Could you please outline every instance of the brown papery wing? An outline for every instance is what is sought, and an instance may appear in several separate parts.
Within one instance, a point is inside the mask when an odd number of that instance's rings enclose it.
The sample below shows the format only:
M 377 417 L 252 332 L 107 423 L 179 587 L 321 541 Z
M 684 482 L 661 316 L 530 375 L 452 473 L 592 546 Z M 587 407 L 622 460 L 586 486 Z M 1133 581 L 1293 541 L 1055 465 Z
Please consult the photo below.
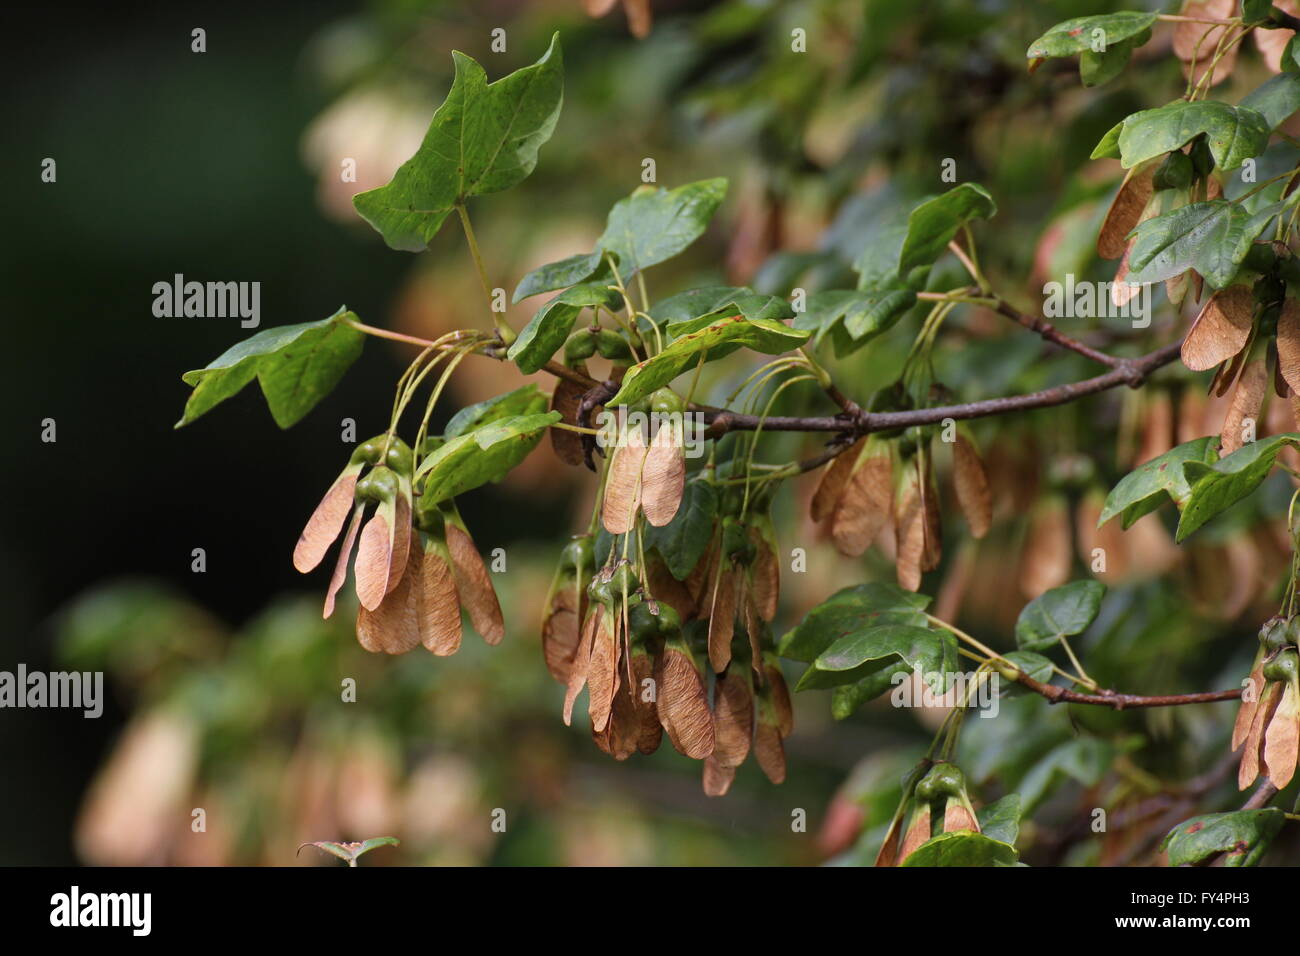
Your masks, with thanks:
M 314 569 L 323 559 L 326 552 L 338 537 L 353 507 L 354 490 L 359 476 L 359 470 L 351 469 L 338 477 L 323 497 L 300 535 L 293 554 L 293 563 L 296 570 L 305 574 Z
M 489 645 L 499 644 L 504 636 L 504 622 L 501 608 L 488 571 L 471 537 L 453 522 L 447 522 L 446 527 L 446 541 L 451 560 L 453 574 L 461 606 L 466 610 L 473 626 Z

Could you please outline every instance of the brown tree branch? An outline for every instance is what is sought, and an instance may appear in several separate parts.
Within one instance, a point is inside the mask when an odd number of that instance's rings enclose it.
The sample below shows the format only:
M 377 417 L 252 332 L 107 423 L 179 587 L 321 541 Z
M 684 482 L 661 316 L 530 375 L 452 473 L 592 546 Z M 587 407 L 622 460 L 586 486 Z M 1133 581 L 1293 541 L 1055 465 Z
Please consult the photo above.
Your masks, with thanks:
M 1111 707 L 1116 710 L 1152 707 L 1173 706 L 1240 699 L 1241 689 L 1173 695 L 1146 696 L 1127 694 L 1106 690 L 1093 694 L 1074 691 L 1067 688 L 1038 681 L 1021 671 L 1015 681 L 1055 703 L 1067 702 Z

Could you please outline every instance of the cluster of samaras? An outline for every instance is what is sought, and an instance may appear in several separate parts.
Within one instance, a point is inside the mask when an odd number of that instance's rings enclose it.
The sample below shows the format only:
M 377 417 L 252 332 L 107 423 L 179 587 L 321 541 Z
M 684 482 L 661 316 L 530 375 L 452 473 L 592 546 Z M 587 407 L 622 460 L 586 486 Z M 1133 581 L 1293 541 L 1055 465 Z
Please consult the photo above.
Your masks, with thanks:
M 686 472 L 679 427 L 665 422 L 648 442 L 638 427 L 626 429 L 609 459 L 601 507 L 603 555 L 593 534 L 576 537 L 566 548 L 550 589 L 543 627 L 544 654 L 551 674 L 567 688 L 563 715 L 568 723 L 578 694 L 587 687 L 593 739 L 617 760 L 658 749 L 665 731 L 676 750 L 703 763 L 704 790 L 712 796 L 725 793 L 751 749 L 767 777 L 778 784 L 786 776 L 783 740 L 792 730 L 792 712 L 769 624 L 776 612 L 780 577 L 766 494 L 752 492 L 746 501 L 743 484 L 729 484 L 710 466 L 692 480 L 713 483 L 720 503 L 703 555 L 679 580 L 656 552 L 644 549 L 639 521 L 663 528 L 677 515 L 683 496 Z

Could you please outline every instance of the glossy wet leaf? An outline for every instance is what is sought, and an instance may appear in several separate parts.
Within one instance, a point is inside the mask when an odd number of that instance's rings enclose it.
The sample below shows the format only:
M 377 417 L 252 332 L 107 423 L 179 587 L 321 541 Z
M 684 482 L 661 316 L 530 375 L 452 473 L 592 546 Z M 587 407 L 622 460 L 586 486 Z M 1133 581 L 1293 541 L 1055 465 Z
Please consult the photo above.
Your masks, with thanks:
M 819 342 L 837 327 L 841 328 L 853 342 L 855 348 L 865 344 L 894 326 L 897 322 L 916 302 L 916 293 L 909 289 L 886 288 L 873 290 L 829 290 L 816 293 L 808 299 L 806 310 L 796 317 L 794 327 L 812 331 Z
M 711 286 L 687 290 L 656 303 L 649 311 L 650 317 L 662 327 L 666 324 L 669 332 L 675 336 L 681 334 L 675 327 L 721 314 L 740 314 L 749 319 L 766 319 L 775 320 L 792 318 L 795 314 L 789 302 L 777 296 L 757 293 L 747 287 Z
M 1217 436 L 1207 436 L 1184 443 L 1140 466 L 1122 479 L 1107 496 L 1098 523 L 1099 527 L 1118 515 L 1122 517 L 1122 525 L 1126 529 L 1141 517 L 1154 510 L 1167 499 L 1173 500 L 1181 510 L 1192 492 L 1184 474 L 1184 463 L 1191 461 L 1209 464 L 1217 461 Z
M 434 237 L 453 208 L 470 197 L 502 191 L 524 180 L 536 166 L 539 148 L 550 138 L 558 119 L 563 97 L 563 64 L 557 33 L 545 54 L 535 63 L 488 84 L 484 69 L 470 57 L 454 51 L 455 77 L 447 98 L 434 114 L 429 130 L 416 154 L 399 168 L 388 185 L 356 195 L 353 202 L 360 215 L 382 234 L 390 248 L 421 252 Z
M 794 329 L 779 322 L 765 319 L 750 320 L 738 315 L 722 318 L 676 339 L 655 356 L 630 368 L 624 378 L 619 392 L 606 404 L 611 407 L 622 404 L 630 404 L 669 384 L 679 375 L 696 365 L 702 352 L 712 358 L 715 350 L 730 347 L 743 346 L 765 354 L 778 355 L 797 348 L 807 340 L 809 333 L 805 330 Z
M 1082 86 L 1093 87 L 1103 85 L 1118 77 L 1129 63 L 1134 49 L 1146 43 L 1150 37 L 1150 32 L 1145 32 L 1133 38 L 1108 46 L 1105 50 L 1098 52 L 1088 49 L 1080 53 L 1079 69 Z
M 1263 115 L 1256 110 L 1215 101 L 1195 101 L 1176 100 L 1162 107 L 1138 112 L 1126 118 L 1118 128 L 1117 139 L 1112 129 L 1093 153 L 1093 158 L 1110 154 L 1112 146 L 1117 149 L 1123 166 L 1129 168 L 1147 160 L 1182 147 L 1203 133 L 1219 170 L 1234 170 L 1246 159 L 1260 155 L 1268 144 L 1271 127 Z
M 673 189 L 642 187 L 617 203 L 610 212 L 605 230 L 597 243 L 597 250 L 615 252 L 621 273 L 626 276 L 664 261 L 680 253 L 702 235 L 726 194 L 728 181 L 722 177 L 690 183 Z
M 541 439 L 546 427 L 560 419 L 560 412 L 552 411 L 506 417 L 449 440 L 425 458 L 418 468 L 416 477 L 421 489 L 420 506 L 424 509 L 490 482 L 497 481 L 522 461 Z
M 905 275 L 914 268 L 931 264 L 946 250 L 947 244 L 955 238 L 961 227 L 972 220 L 993 218 L 997 211 L 996 204 L 985 188 L 975 183 L 962 183 L 945 193 L 927 200 L 915 207 L 909 215 L 907 234 L 899 255 L 899 273 Z
M 1268 222 L 1278 210 L 1274 206 L 1253 215 L 1236 203 L 1221 199 L 1182 206 L 1141 223 L 1135 230 L 1129 253 L 1127 283 L 1150 283 L 1173 278 L 1191 269 L 1201 274 L 1213 288 L 1222 289 L 1231 283 L 1255 240 Z
M 188 424 L 240 391 L 256 377 L 275 421 L 282 428 L 288 428 L 305 416 L 335 386 L 362 351 L 365 335 L 348 324 L 357 317 L 344 308 L 334 315 L 319 321 L 267 329 L 233 346 L 203 369 L 186 372 L 181 379 L 194 388 L 176 428 Z
M 579 254 L 541 266 L 525 275 L 516 288 L 512 301 L 516 303 L 530 296 L 566 288 L 583 282 L 604 279 L 600 284 L 610 284 L 613 278 L 606 257 L 600 249 L 590 253 Z
M 1158 17 L 1153 13 L 1130 11 L 1112 13 L 1074 18 L 1055 25 L 1031 44 L 1025 54 L 1028 59 L 1067 57 L 1093 50 L 1098 39 L 1102 40 L 1107 48 L 1137 37 L 1152 27 Z
M 982 833 L 956 832 L 942 834 L 932 838 L 910 853 L 899 865 L 905 867 L 997 867 L 1018 865 L 1018 855 L 1014 848 L 1003 842 L 993 839 Z
M 1222 853 L 1226 854 L 1224 865 L 1230 867 L 1252 866 L 1257 864 L 1286 820 L 1283 810 L 1270 807 L 1210 814 L 1194 817 L 1174 827 L 1161 842 L 1160 849 L 1168 853 L 1170 866 L 1178 866 L 1196 864 Z
M 1266 479 L 1283 447 L 1300 443 L 1300 433 L 1286 433 L 1252 442 L 1212 464 L 1194 460 L 1186 462 L 1183 467 L 1185 480 L 1191 488 L 1176 531 L 1176 541 L 1180 542 L 1211 519 L 1250 494 Z
M 450 439 L 505 418 L 534 414 L 545 411 L 547 406 L 546 396 L 532 383 L 463 408 L 454 414 L 444 429 L 444 437 Z
M 1013 846 L 1018 838 L 1021 813 L 1021 802 L 1019 794 L 1011 793 L 979 809 L 977 815 L 981 833 L 987 838 Z
M 1270 129 L 1274 129 L 1300 109 L 1300 76 L 1292 73 L 1281 73 L 1272 77 L 1240 101 L 1240 106 L 1256 110 L 1264 117 Z
M 542 306 L 520 333 L 508 352 L 508 357 L 515 362 L 523 373 L 530 374 L 539 371 L 565 343 L 580 312 L 584 309 L 601 306 L 614 311 L 622 306 L 622 299 L 618 292 L 598 283 L 583 283 L 571 287 Z
M 1035 651 L 1051 647 L 1063 637 L 1080 634 L 1089 627 L 1098 614 L 1106 588 L 1101 582 L 1093 580 L 1072 582 L 1046 591 L 1023 608 L 1018 618 L 1015 630 L 1017 644 L 1021 649 Z
M 849 634 L 881 624 L 903 624 L 924 627 L 927 620 L 921 612 L 929 603 L 929 596 L 904 590 L 893 584 L 881 582 L 869 582 L 840 590 L 807 613 L 797 626 L 785 634 L 779 644 L 779 654 L 787 658 L 811 663 L 836 641 Z

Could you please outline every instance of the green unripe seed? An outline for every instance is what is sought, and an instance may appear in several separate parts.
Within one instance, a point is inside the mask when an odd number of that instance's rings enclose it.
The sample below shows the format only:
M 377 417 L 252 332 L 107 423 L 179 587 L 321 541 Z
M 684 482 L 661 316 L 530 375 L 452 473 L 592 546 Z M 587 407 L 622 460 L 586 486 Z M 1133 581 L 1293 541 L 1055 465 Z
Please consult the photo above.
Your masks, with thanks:
M 635 359 L 628 344 L 620 334 L 608 329 L 601 329 L 596 336 L 596 348 L 601 356 L 618 364 L 632 364 Z
M 685 410 L 685 403 L 671 388 L 662 388 L 652 393 L 649 397 L 649 410 L 653 413 L 679 415 Z
M 595 354 L 597 345 L 596 337 L 589 329 L 583 329 L 571 336 L 566 343 L 564 353 L 566 364 L 572 366 L 584 361 Z
M 1153 185 L 1156 190 L 1173 189 L 1186 189 L 1191 185 L 1194 174 L 1193 162 L 1190 156 L 1177 149 L 1169 154 L 1153 176 Z
M 1211 173 L 1215 166 L 1215 160 L 1204 135 L 1196 137 L 1188 155 L 1197 178 L 1203 179 Z
M 377 465 L 364 477 L 357 484 L 354 496 L 356 500 L 378 502 L 390 501 L 396 496 L 399 490 L 399 481 L 397 475 L 390 469 L 382 465 Z
M 594 542 L 591 535 L 576 536 L 564 547 L 561 557 L 561 567 L 566 570 L 577 570 L 581 568 L 589 570 L 594 567 Z
M 1286 647 L 1277 653 L 1272 659 L 1265 663 L 1262 672 L 1265 679 L 1269 681 L 1291 682 L 1295 680 L 1300 673 L 1300 654 L 1292 647 Z
M 1280 618 L 1272 618 L 1264 624 L 1259 633 L 1259 641 L 1268 652 L 1274 652 L 1289 643 L 1294 643 L 1288 634 L 1290 623 Z
M 954 763 L 942 762 L 935 765 L 917 785 L 916 794 L 920 799 L 931 800 L 941 797 L 960 797 L 964 795 L 966 787 L 964 774 Z

